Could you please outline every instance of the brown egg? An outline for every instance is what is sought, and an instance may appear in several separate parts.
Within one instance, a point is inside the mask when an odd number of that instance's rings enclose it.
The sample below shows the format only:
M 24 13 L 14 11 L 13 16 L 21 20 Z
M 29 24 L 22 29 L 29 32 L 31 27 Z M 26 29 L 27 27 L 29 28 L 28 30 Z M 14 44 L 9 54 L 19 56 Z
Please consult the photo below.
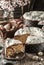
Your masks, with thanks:
M 20 21 L 18 20 L 20 19 L 15 19 L 16 22 Z
M 16 26 L 16 21 L 13 19 L 8 22 L 13 26 Z
M 11 30 L 10 28 L 11 31 L 15 29 L 15 26 L 12 26 Z
M 10 30 L 10 24 L 9 23 L 4 26 L 4 27 L 7 31 Z
M 20 23 L 19 28 L 23 27 L 23 24 L 21 24 Z

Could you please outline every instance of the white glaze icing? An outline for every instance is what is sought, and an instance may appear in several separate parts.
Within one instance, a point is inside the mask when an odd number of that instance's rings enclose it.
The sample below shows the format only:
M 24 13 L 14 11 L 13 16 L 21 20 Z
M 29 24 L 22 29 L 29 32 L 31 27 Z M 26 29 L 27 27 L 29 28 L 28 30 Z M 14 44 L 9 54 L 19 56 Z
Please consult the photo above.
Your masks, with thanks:
M 14 36 L 18 35 L 29 34 L 30 34 L 29 31 L 28 27 L 23 27 L 25 28 L 21 28 L 15 32 L 17 33 L 14 34 Z
M 26 44 L 35 44 L 44 43 L 44 37 L 40 37 L 34 36 L 28 36 L 26 42 Z
M 30 34 L 36 36 L 40 37 L 44 37 L 44 31 L 43 33 L 42 29 L 35 27 L 31 27 L 29 28 L 30 30 Z
M 18 40 L 7 38 L 5 42 L 5 46 L 8 47 L 15 44 L 21 44 L 22 42 Z

